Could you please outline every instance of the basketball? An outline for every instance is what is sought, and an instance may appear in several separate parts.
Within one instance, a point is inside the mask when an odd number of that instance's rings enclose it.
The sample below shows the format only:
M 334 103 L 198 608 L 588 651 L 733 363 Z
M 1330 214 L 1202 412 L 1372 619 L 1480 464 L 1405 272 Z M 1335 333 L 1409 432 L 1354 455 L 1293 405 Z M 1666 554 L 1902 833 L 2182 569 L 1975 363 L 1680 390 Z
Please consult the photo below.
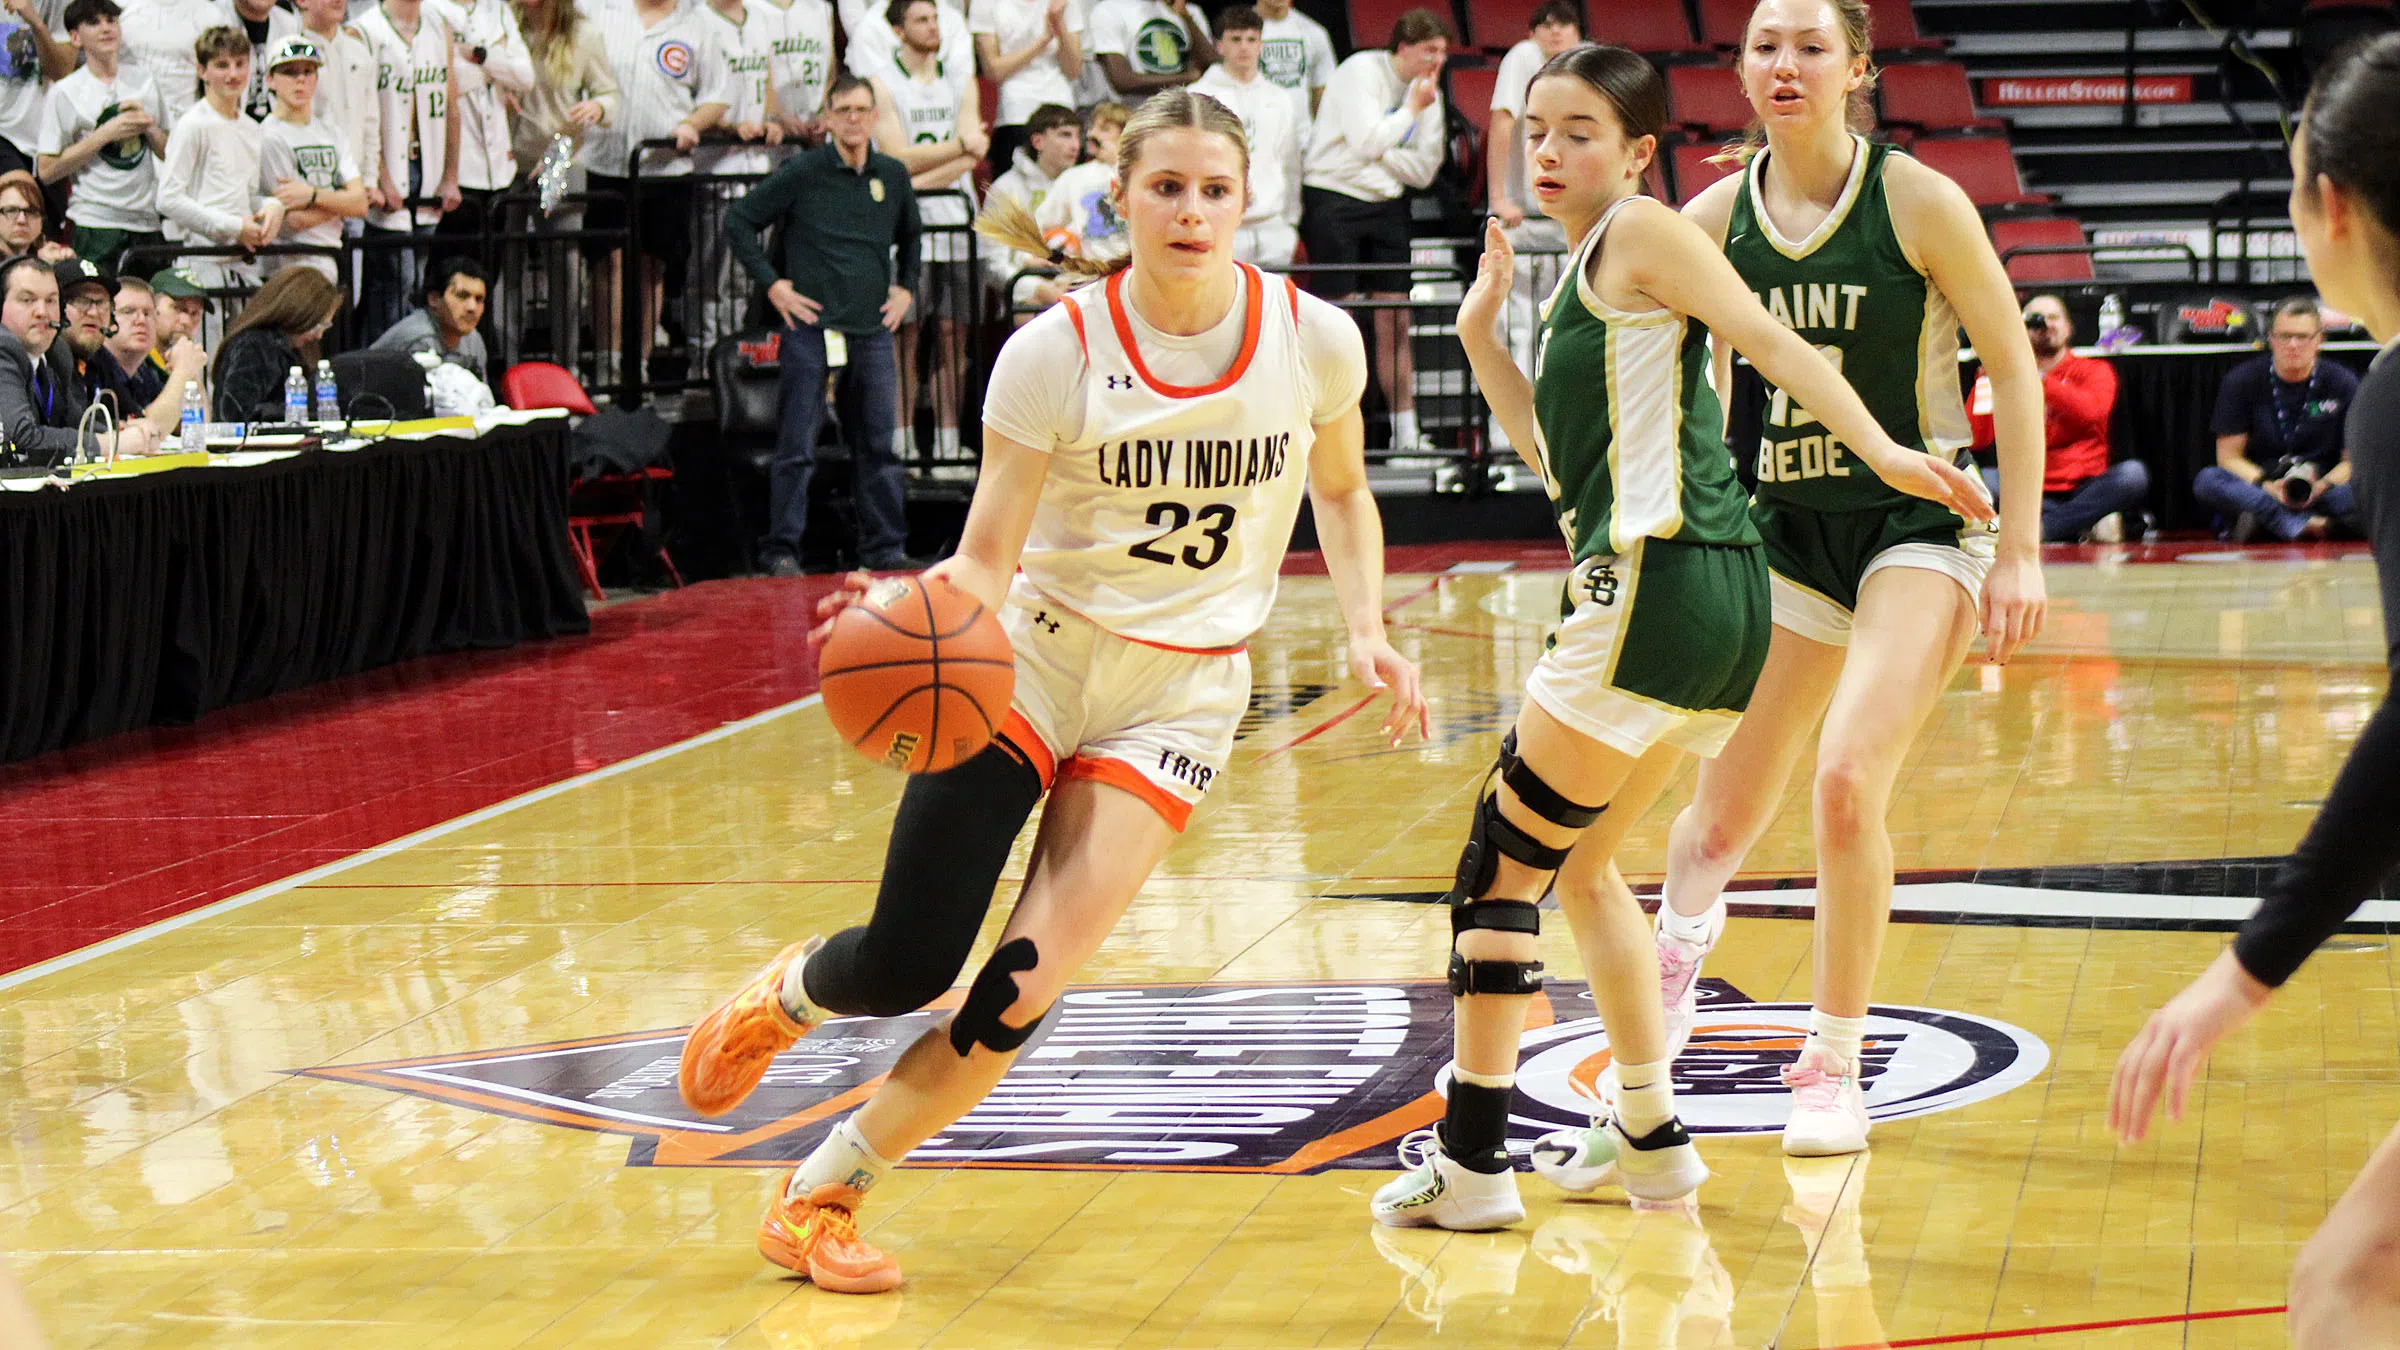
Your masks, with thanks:
M 860 601 L 838 615 L 820 654 L 820 683 L 825 706 L 837 734 L 869 759 L 911 773 L 941 772 L 979 753 L 995 735 L 1010 708 L 1015 669 L 1013 650 L 997 616 L 971 595 L 941 579 L 913 575 L 877 581 Z

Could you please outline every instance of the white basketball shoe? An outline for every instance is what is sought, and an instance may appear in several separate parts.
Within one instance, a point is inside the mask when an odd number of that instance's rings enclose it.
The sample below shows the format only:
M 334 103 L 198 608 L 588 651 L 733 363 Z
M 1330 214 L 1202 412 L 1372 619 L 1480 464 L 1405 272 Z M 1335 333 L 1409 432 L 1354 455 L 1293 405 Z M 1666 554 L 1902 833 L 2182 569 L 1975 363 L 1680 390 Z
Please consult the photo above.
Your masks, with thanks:
M 1792 1114 L 1782 1136 L 1783 1152 L 1792 1157 L 1817 1157 L 1856 1153 L 1867 1148 L 1870 1123 L 1863 1099 L 1858 1065 L 1820 1047 L 1805 1047 L 1797 1063 L 1782 1072 L 1783 1081 L 1793 1094 Z
M 1727 910 L 1721 895 L 1709 909 L 1707 937 L 1698 944 L 1670 935 L 1660 926 L 1655 938 L 1659 966 L 1667 1044 L 1667 1059 L 1670 1063 L 1686 1049 L 1696 1019 L 1697 985 L 1702 963 L 1723 933 Z
M 1410 1170 L 1378 1190 L 1371 1200 L 1371 1213 L 1379 1224 L 1396 1227 L 1437 1227 L 1452 1231 L 1471 1232 L 1503 1228 L 1524 1220 L 1525 1214 L 1513 1169 L 1490 1175 L 1468 1169 L 1445 1153 L 1437 1131 L 1430 1128 L 1412 1132 L 1399 1143 L 1400 1159 Z
M 1532 1154 L 1535 1171 L 1565 1190 L 1582 1194 L 1608 1182 L 1620 1185 L 1636 1199 L 1657 1202 L 1674 1201 L 1692 1193 L 1710 1174 L 1682 1122 L 1672 1118 L 1639 1140 L 1629 1138 L 1613 1116 L 1597 1120 L 1588 1128 L 1555 1131 L 1538 1139 Z

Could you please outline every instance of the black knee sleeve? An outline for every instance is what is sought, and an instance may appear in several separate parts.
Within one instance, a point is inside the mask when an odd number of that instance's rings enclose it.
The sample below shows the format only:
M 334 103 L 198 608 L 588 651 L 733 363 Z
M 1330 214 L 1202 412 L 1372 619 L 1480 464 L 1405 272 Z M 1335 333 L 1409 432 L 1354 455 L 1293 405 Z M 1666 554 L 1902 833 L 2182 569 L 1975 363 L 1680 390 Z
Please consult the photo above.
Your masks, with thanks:
M 897 1016 L 922 1009 L 954 985 L 986 917 L 1014 841 L 1043 795 L 1038 773 L 998 742 L 947 772 L 910 777 L 892 828 L 874 912 L 866 925 L 835 933 L 808 963 L 805 979 L 809 997 L 826 1010 L 846 1015 Z
M 1033 970 L 1039 963 L 1039 951 L 1030 938 L 1019 936 L 996 949 L 979 974 L 960 1010 L 953 1017 L 950 1028 L 951 1046 L 964 1059 L 977 1044 L 1002 1053 L 1017 1050 L 1035 1033 L 1048 1009 L 1018 1026 L 1008 1026 L 1001 1017 L 1021 997 L 1014 976 Z

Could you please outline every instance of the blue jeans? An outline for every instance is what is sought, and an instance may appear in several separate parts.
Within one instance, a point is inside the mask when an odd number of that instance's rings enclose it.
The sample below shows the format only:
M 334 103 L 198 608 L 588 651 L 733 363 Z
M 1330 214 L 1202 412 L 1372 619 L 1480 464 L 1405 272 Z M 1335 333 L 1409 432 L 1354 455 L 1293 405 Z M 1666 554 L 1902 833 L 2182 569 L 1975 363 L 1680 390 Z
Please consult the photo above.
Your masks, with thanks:
M 898 376 L 892 333 L 879 328 L 868 334 L 846 333 L 847 363 L 836 373 L 835 394 L 844 439 L 853 461 L 860 558 L 871 565 L 900 556 L 905 542 L 905 471 L 894 455 Z M 798 561 L 807 524 L 809 488 L 815 468 L 815 451 L 826 404 L 824 393 L 828 368 L 823 330 L 803 324 L 780 332 L 781 422 L 770 477 L 770 529 L 762 551 L 767 562 L 786 556 Z
M 2327 488 L 2310 507 L 2294 510 L 2260 486 L 2248 483 L 2230 471 L 2213 464 L 2203 468 L 2194 480 L 2194 498 L 2222 516 L 2229 526 L 2242 513 L 2252 514 L 2266 533 L 2281 541 L 2295 540 L 2312 516 L 2327 516 L 2355 530 L 2353 491 L 2348 483 Z
M 2146 506 L 2150 482 L 2145 465 L 2137 460 L 2124 460 L 2110 465 L 2106 470 L 2064 494 L 2045 494 L 2042 510 L 2041 536 L 2044 543 L 2070 543 L 2078 541 L 2102 519 L 2120 512 L 2141 512 Z M 1981 472 L 1996 502 L 1999 496 L 1999 475 L 1993 468 Z

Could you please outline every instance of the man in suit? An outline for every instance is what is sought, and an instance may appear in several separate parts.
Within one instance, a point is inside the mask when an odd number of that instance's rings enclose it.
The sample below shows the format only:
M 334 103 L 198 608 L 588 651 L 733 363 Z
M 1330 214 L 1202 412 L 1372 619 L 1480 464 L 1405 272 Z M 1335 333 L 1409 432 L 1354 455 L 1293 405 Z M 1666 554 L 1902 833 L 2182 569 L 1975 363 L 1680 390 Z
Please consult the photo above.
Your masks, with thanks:
M 72 457 L 79 446 L 77 425 L 87 405 L 76 381 L 47 356 L 62 328 L 58 281 L 52 264 L 22 255 L 0 265 L 0 431 L 7 441 L 0 453 L 11 464 L 54 466 Z M 149 426 L 136 422 L 122 432 L 121 448 L 125 453 L 145 454 L 153 445 Z M 85 436 L 79 443 L 89 453 L 103 452 L 98 436 Z

